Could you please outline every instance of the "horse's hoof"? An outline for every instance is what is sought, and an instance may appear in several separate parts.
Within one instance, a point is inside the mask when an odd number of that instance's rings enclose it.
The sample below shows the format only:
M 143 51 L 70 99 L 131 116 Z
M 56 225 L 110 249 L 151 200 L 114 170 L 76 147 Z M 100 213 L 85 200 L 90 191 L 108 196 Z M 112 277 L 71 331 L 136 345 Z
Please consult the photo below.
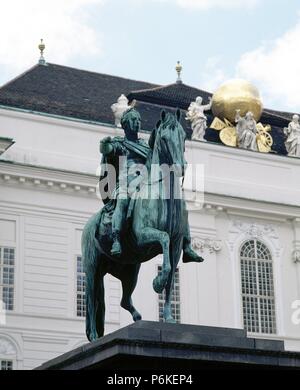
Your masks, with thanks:
M 176 321 L 174 318 L 170 317 L 164 320 L 166 321 L 164 322 L 169 323 L 174 323 L 175 325 Z
M 200 256 L 194 251 L 190 248 L 189 248 L 183 253 L 183 257 L 182 259 L 183 263 L 189 263 L 193 262 L 200 263 L 204 262 L 204 259 Z
M 133 318 L 134 322 L 136 322 L 142 320 L 142 317 L 140 313 L 137 312 L 133 314 Z
M 153 287 L 154 291 L 158 294 L 162 293 L 162 292 L 164 288 L 164 287 L 158 278 L 158 277 L 153 280 Z
M 89 334 L 87 337 L 90 342 L 93 342 L 97 340 L 98 338 L 98 336 L 94 334 Z

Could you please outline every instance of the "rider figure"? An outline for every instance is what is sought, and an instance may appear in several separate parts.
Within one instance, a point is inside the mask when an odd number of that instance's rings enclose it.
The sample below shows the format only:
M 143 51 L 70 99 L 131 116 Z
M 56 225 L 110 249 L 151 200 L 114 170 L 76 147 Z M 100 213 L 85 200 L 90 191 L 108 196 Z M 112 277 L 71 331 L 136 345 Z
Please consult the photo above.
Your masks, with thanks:
M 108 137 L 102 140 L 100 144 L 100 151 L 106 159 L 114 157 L 124 157 L 118 173 L 117 181 L 114 195 L 116 200 L 116 204 L 112 219 L 112 229 L 113 243 L 111 251 L 111 255 L 120 256 L 122 251 L 120 237 L 126 221 L 127 211 L 130 200 L 130 197 L 128 193 L 128 187 L 130 183 L 134 178 L 133 172 L 135 171 L 134 167 L 145 163 L 149 150 L 148 145 L 142 140 L 137 138 L 141 127 L 141 119 L 140 115 L 136 109 L 131 108 L 123 114 L 121 121 L 121 125 L 125 133 L 125 137 L 116 137 L 112 139 Z
M 107 162 L 118 157 L 124 157 L 126 164 L 123 163 L 117 175 L 117 180 L 114 191 L 114 196 L 116 201 L 112 219 L 112 228 L 113 244 L 111 250 L 111 255 L 116 256 L 120 256 L 122 252 L 121 241 L 121 237 L 127 217 L 127 213 L 130 200 L 130 196 L 128 196 L 128 187 L 130 183 L 134 178 L 132 174 L 135 171 L 134 166 L 142 166 L 139 164 L 145 164 L 149 151 L 153 148 L 157 127 L 153 132 L 149 140 L 150 147 L 142 140 L 138 138 L 138 133 L 141 128 L 141 119 L 140 115 L 136 109 L 132 107 L 124 113 L 121 119 L 121 125 L 125 133 L 125 137 L 104 138 L 100 143 L 100 151 L 103 155 L 102 166 Z M 186 208 L 185 201 L 183 200 L 185 208 L 183 222 L 186 229 L 183 242 L 183 262 L 201 262 L 204 260 L 191 248 L 191 240 L 188 219 L 188 214 Z

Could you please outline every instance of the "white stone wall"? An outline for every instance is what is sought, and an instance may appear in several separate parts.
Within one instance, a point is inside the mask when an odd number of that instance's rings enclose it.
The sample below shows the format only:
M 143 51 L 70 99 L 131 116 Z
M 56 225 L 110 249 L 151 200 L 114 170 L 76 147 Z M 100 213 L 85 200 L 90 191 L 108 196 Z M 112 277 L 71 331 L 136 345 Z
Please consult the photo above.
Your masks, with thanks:
M 85 343 L 84 320 L 76 317 L 76 255 L 80 255 L 80 237 L 85 221 L 102 205 L 95 192 L 97 181 L 95 174 L 100 161 L 98 147 L 101 138 L 119 133 L 115 128 L 7 110 L 0 110 L 1 136 L 12 138 L 17 142 L 2 156 L 6 161 L 0 161 L 0 245 L 10 245 L 16 248 L 15 310 L 6 314 L 6 325 L 0 325 L 0 359 L 7 356 L 14 360 L 14 367 L 30 369 L 51 358 Z M 300 183 L 300 160 L 278 156 L 266 155 L 204 143 L 187 142 L 186 156 L 189 163 L 200 164 L 204 173 L 204 204 L 202 208 L 192 203 L 194 184 L 187 176 L 185 185 L 191 209 L 190 218 L 194 247 L 206 258 L 203 264 L 180 264 L 181 314 L 183 323 L 242 328 L 242 317 L 240 276 L 238 250 L 246 238 L 261 237 L 271 251 L 274 263 L 274 272 L 278 334 L 270 338 L 284 339 L 287 349 L 300 351 L 300 326 L 292 323 L 292 303 L 300 299 L 300 265 L 295 254 L 300 248 Z M 133 300 L 145 320 L 158 320 L 158 299 L 151 286 L 160 261 L 159 257 L 143 265 Z M 106 279 L 106 333 L 132 322 L 130 315 L 119 307 L 121 293 L 120 282 L 109 275 Z M 201 181 L 196 186 L 201 187 Z

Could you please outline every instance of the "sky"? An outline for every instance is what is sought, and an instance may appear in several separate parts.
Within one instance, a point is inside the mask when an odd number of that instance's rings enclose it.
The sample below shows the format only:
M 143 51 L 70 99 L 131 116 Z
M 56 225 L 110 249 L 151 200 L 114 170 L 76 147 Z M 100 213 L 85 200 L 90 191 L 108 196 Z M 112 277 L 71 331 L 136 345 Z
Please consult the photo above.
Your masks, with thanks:
M 265 107 L 294 112 L 300 112 L 300 0 L 76 0 L 0 0 L 1 5 L 0 24 L 0 86 L 37 63 L 39 56 L 38 46 L 40 38 L 44 39 L 46 46 L 45 57 L 48 62 L 165 85 L 176 81 L 175 65 L 179 59 L 183 66 L 182 78 L 184 83 L 213 93 L 226 79 L 241 78 L 248 80 L 259 88 Z

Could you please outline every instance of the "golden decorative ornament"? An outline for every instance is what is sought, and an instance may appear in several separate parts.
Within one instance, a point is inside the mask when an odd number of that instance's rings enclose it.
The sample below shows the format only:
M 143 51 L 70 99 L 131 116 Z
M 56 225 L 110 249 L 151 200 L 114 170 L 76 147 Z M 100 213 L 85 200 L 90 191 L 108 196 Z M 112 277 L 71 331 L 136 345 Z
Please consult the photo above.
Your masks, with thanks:
M 222 120 L 226 119 L 233 123 L 235 123 L 236 110 L 240 110 L 240 116 L 245 116 L 247 112 L 251 111 L 254 115 L 254 119 L 258 122 L 261 116 L 263 109 L 263 104 L 258 89 L 250 83 L 244 80 L 237 79 L 231 80 L 221 85 L 214 94 L 212 100 L 212 111 L 214 115 Z
M 210 128 L 215 129 L 213 130 L 219 131 L 223 130 L 226 126 L 226 125 L 223 121 L 216 117 L 215 117 L 213 121 L 210 126 Z
M 43 41 L 43 39 L 41 39 L 41 42 L 38 47 L 41 53 L 42 56 L 45 49 L 45 45 Z
M 228 146 L 234 147 L 238 147 L 238 139 L 236 127 L 235 127 L 226 119 L 223 121 L 216 117 L 215 117 L 210 127 L 211 128 L 220 132 L 220 139 L 222 143 Z M 262 123 L 257 123 L 256 127 L 257 129 L 257 135 L 256 137 L 258 149 L 261 152 L 265 153 L 269 153 L 273 144 L 273 139 L 270 133 L 272 127 L 269 125 L 264 126 Z
M 179 77 L 182 70 L 182 64 L 181 66 L 180 61 L 178 61 L 176 65 L 176 68 L 175 68 L 178 75 Z
M 257 142 L 258 150 L 263 153 L 269 153 L 273 144 L 273 139 L 270 133 L 268 132 L 272 129 L 270 125 L 265 126 L 265 127 L 260 123 L 258 123 L 256 127 L 258 132 L 257 137 L 256 136 Z
M 237 137 L 236 128 L 234 127 L 227 127 L 220 131 L 220 138 L 223 143 L 224 144 L 228 146 L 235 147 L 237 146 Z
M 176 83 L 181 84 L 182 82 L 181 77 L 181 73 L 183 68 L 180 62 L 181 61 L 177 61 L 177 63 L 175 69 L 177 73 L 177 78 Z

